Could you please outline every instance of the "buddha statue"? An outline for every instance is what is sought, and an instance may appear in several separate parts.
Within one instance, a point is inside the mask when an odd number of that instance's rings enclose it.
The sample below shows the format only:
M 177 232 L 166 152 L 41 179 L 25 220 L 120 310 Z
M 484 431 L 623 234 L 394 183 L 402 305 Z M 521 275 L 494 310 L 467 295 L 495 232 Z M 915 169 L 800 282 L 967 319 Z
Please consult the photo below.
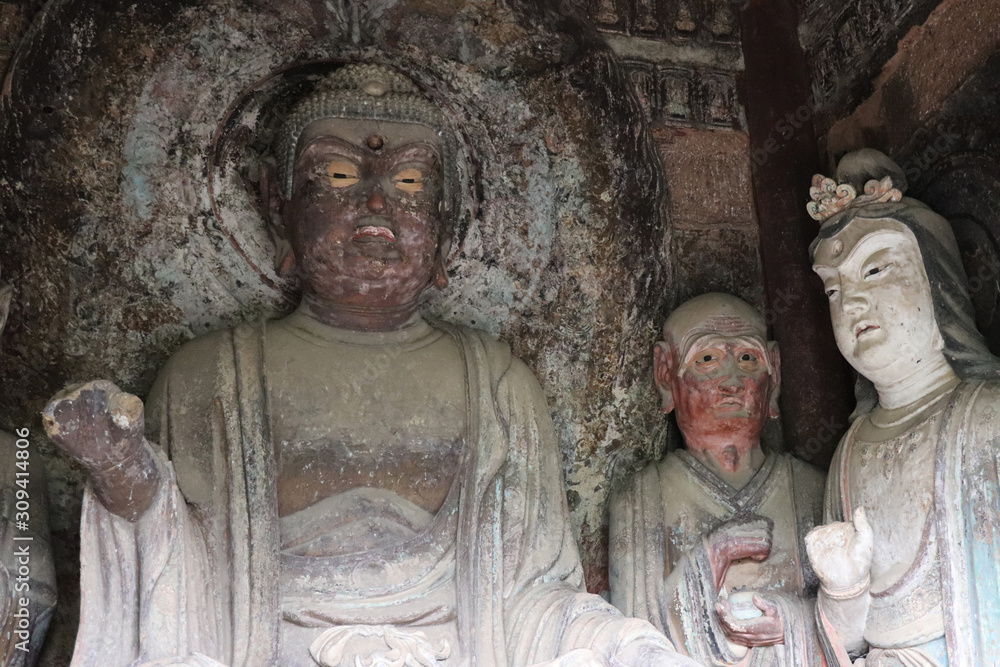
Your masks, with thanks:
M 31 667 L 38 660 L 56 601 L 56 581 L 49 537 L 46 500 L 46 478 L 41 459 L 35 455 L 29 428 L 17 428 L 14 434 L 0 431 L 0 665 L 7 667 Z M 6 324 L 13 292 L 12 285 L 0 286 L 0 333 Z
M 859 375 L 857 416 L 837 448 L 830 470 L 824 511 L 826 523 L 807 537 L 808 556 L 822 583 L 816 610 L 830 665 L 953 667 L 995 663 L 1000 640 L 1000 490 L 997 455 L 1000 439 L 1000 361 L 990 354 L 975 324 L 961 257 L 949 222 L 919 202 L 905 196 L 906 180 L 898 166 L 879 151 L 863 150 L 844 156 L 833 179 L 815 176 L 808 210 L 822 225 L 811 249 L 814 270 L 824 280 L 837 346 Z
M 638 472 L 613 498 L 611 507 L 610 572 L 612 602 L 625 614 L 648 619 L 689 656 L 710 665 L 821 665 L 823 658 L 812 620 L 817 582 L 806 560 L 804 537 L 822 518 L 824 474 L 787 454 L 763 451 L 760 437 L 768 419 L 778 415 L 780 360 L 777 343 L 768 340 L 763 317 L 746 303 L 730 295 L 713 293 L 693 298 L 674 310 L 663 325 L 663 339 L 654 348 L 654 377 L 666 413 L 675 412 L 685 446 Z
M 367 665 L 687 665 L 664 637 L 645 621 L 626 618 L 600 597 L 584 592 L 579 556 L 568 521 L 557 446 L 545 397 L 530 371 L 501 343 L 478 331 L 421 317 L 420 296 L 448 279 L 445 269 L 460 186 L 456 135 L 445 116 L 407 77 L 386 67 L 349 64 L 337 69 L 291 110 L 280 132 L 268 195 L 276 233 L 289 252 L 280 260 L 281 272 L 297 274 L 303 298 L 297 310 L 285 319 L 211 333 L 189 342 L 169 360 L 144 404 L 101 380 L 68 390 L 51 402 L 44 414 L 50 436 L 90 472 L 82 519 L 82 616 L 73 662 L 75 667 L 147 664 L 320 666 Z

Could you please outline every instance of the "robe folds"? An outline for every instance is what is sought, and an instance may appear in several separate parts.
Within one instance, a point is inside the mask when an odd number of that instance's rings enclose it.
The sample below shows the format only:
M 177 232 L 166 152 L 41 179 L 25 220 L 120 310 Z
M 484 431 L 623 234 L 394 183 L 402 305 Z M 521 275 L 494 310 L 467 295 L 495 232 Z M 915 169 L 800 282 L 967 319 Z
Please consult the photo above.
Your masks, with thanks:
M 931 530 L 925 530 L 916 561 L 887 594 L 892 595 L 895 590 L 913 600 L 906 590 L 910 580 L 920 576 L 920 561 L 929 539 L 935 539 L 943 611 L 946 651 L 935 642 L 913 647 L 870 647 L 869 664 L 944 664 L 934 655 L 946 653 L 947 664 L 953 667 L 994 664 L 1000 659 L 1000 381 L 964 381 L 953 391 L 943 414 L 934 456 L 934 498 L 929 517 Z M 853 472 L 849 466 L 857 421 L 839 445 L 830 468 L 824 512 L 826 523 L 854 520 L 850 491 Z M 829 665 L 852 665 L 845 645 L 824 614 L 825 599 L 822 595 L 817 610 L 817 620 Z
M 108 512 L 88 489 L 82 517 L 82 609 L 73 667 L 114 667 L 145 664 L 269 666 L 278 664 L 282 600 L 275 456 L 270 434 L 264 350 L 265 325 L 245 325 L 195 339 L 170 359 L 147 402 L 147 440 L 160 444 L 157 458 L 163 481 L 153 505 L 134 525 Z M 459 344 L 467 373 L 467 442 L 459 468 L 456 536 L 453 550 L 457 631 L 464 666 L 597 665 L 632 640 L 668 647 L 667 641 L 646 622 L 626 618 L 599 597 L 583 591 L 581 563 L 569 525 L 555 437 L 544 396 L 530 371 L 501 343 L 470 329 L 435 323 Z
M 786 454 L 769 454 L 760 469 L 742 490 L 733 489 L 685 450 L 677 450 L 636 474 L 611 502 L 611 600 L 624 614 L 646 619 L 665 632 L 678 649 L 706 665 L 803 666 L 822 665 L 822 652 L 814 629 L 813 606 L 818 581 L 809 567 L 803 537 L 821 519 L 824 477 L 818 470 Z M 761 563 L 746 561 L 733 563 L 722 586 L 733 591 L 755 591 L 776 605 L 784 623 L 784 644 L 747 650 L 728 643 L 714 607 L 719 598 L 703 537 L 713 528 L 740 515 L 755 514 L 775 521 L 771 555 Z

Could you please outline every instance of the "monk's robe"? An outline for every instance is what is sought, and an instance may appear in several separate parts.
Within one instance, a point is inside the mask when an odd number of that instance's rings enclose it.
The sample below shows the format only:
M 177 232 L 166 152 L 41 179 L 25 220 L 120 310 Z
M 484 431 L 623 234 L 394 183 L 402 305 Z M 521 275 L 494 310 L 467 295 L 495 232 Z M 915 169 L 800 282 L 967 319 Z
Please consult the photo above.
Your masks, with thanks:
M 625 614 L 648 620 L 668 635 L 678 649 L 706 665 L 758 665 L 805 666 L 822 664 L 822 652 L 814 629 L 813 608 L 818 581 L 806 557 L 804 537 L 822 518 L 824 476 L 818 470 L 786 454 L 768 454 L 761 468 L 741 490 L 731 487 L 685 450 L 677 450 L 642 470 L 611 501 L 610 573 L 612 602 Z M 731 566 L 723 583 L 729 594 L 754 591 L 776 604 L 784 622 L 784 644 L 747 650 L 728 642 L 714 608 L 719 599 L 704 538 L 713 528 L 740 515 L 755 514 L 774 520 L 773 542 L 770 555 L 764 562 L 738 561 Z
M 866 416 L 856 420 L 839 445 L 830 469 L 825 508 L 825 522 L 853 521 L 853 511 L 862 505 L 873 531 L 874 542 L 863 650 L 866 667 L 937 667 L 996 664 L 1000 657 L 1000 464 L 1000 382 L 967 381 L 962 383 L 933 407 L 924 420 L 885 442 L 865 442 L 858 433 Z M 854 658 L 827 617 L 827 605 L 838 604 L 821 594 L 817 609 L 818 625 L 830 665 L 851 665 Z
M 89 490 L 84 502 L 82 540 L 82 611 L 73 667 L 115 667 L 135 664 L 265 666 L 299 662 L 335 665 L 412 656 L 413 664 L 451 666 L 600 665 L 619 648 L 635 641 L 667 647 L 669 643 L 647 622 L 626 618 L 598 596 L 583 591 L 580 558 L 569 525 L 556 442 L 544 396 L 530 371 L 501 343 L 470 329 L 434 324 L 460 348 L 465 382 L 464 444 L 447 497 L 436 512 L 427 511 L 390 490 L 357 486 L 279 518 L 271 410 L 279 399 L 269 395 L 266 342 L 271 324 L 216 333 L 192 341 L 167 363 L 147 410 L 148 439 L 159 443 L 158 463 L 163 480 L 154 503 L 135 525 L 107 512 Z M 692 664 L 678 655 L 677 665 Z

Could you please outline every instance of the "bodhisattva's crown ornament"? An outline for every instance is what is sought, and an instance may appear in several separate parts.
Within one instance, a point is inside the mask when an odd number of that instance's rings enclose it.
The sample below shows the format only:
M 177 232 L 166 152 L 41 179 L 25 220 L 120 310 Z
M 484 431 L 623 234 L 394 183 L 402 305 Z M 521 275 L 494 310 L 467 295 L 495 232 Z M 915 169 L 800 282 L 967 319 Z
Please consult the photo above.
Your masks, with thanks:
M 895 187 L 891 176 L 886 176 L 880 180 L 874 179 L 867 181 L 864 187 L 864 194 L 859 196 L 854 186 L 847 183 L 838 184 L 835 180 L 820 174 L 814 174 L 810 190 L 811 202 L 807 203 L 807 210 L 810 216 L 821 223 L 845 210 L 877 203 L 898 202 L 902 199 L 903 192 Z

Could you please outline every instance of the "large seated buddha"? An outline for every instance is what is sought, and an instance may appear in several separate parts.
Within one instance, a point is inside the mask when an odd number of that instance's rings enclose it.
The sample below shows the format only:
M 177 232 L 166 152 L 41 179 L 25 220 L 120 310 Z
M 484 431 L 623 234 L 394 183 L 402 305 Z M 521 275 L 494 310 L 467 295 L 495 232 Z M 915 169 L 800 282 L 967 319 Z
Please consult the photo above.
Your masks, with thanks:
M 388 68 L 354 64 L 337 69 L 288 114 L 276 149 L 277 170 L 269 191 L 275 229 L 289 246 L 281 271 L 296 274 L 303 294 L 299 308 L 285 319 L 216 332 L 188 342 L 166 365 L 145 404 L 102 381 L 67 390 L 45 409 L 49 435 L 89 470 L 91 482 L 83 510 L 81 623 L 73 663 L 76 667 L 151 664 L 327 666 L 346 665 L 689 665 L 648 622 L 625 618 L 601 598 L 583 591 L 581 566 L 567 515 L 556 443 L 546 400 L 530 371 L 504 345 L 478 331 L 424 319 L 417 308 L 424 290 L 443 285 L 458 184 L 455 131 L 409 79 Z

